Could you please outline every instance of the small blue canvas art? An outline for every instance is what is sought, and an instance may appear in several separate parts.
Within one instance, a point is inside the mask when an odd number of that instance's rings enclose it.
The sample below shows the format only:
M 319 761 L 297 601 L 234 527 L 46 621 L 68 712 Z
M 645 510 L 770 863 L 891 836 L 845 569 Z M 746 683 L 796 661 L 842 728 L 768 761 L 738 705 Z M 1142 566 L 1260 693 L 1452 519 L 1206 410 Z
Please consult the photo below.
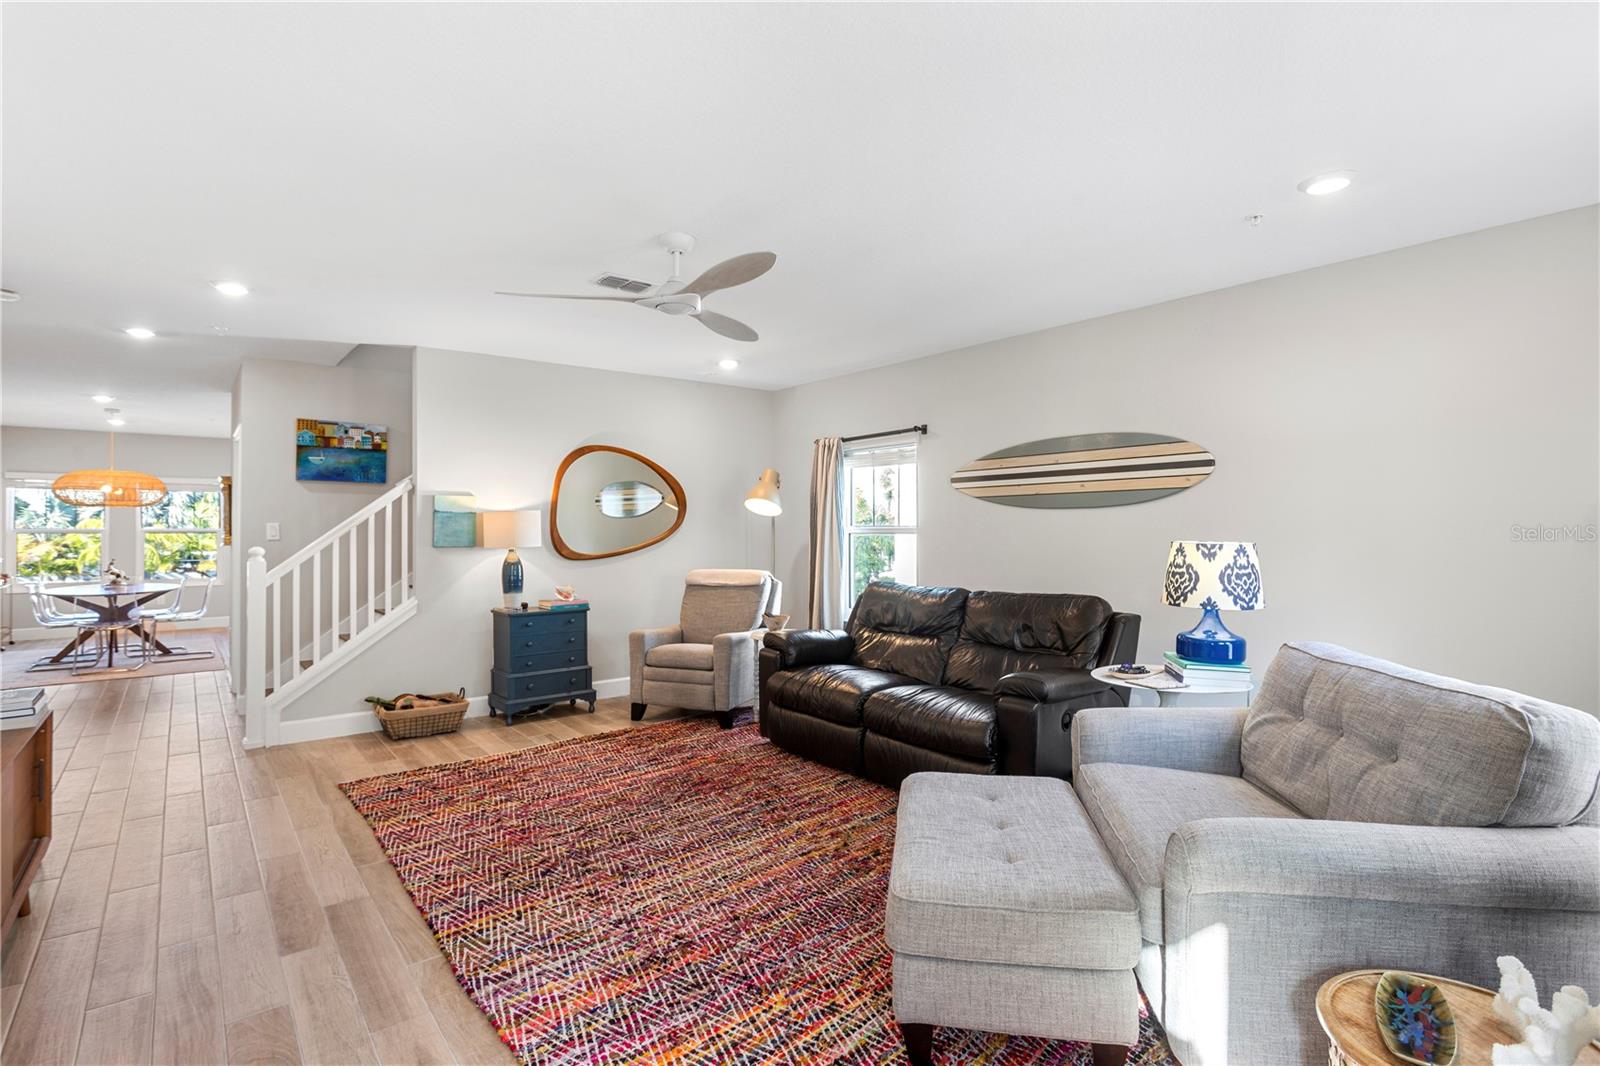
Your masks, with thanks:
M 433 497 L 433 544 L 434 548 L 479 547 L 477 504 L 475 496 L 468 494 L 438 494 Z
M 351 483 L 382 484 L 387 482 L 388 431 L 386 426 L 314 419 L 298 419 L 296 431 L 296 479 L 303 481 L 330 481 Z

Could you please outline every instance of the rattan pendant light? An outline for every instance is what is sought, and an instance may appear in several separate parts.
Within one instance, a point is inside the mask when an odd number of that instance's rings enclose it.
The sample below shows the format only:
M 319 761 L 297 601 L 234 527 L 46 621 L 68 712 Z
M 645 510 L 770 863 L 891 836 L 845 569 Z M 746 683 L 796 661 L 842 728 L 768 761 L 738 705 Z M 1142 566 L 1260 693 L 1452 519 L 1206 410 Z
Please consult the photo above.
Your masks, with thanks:
M 147 473 L 115 469 L 115 434 L 111 432 L 108 468 L 71 471 L 57 478 L 52 485 L 53 495 L 65 503 L 84 508 L 149 506 L 160 502 L 168 496 L 168 489 L 160 479 Z

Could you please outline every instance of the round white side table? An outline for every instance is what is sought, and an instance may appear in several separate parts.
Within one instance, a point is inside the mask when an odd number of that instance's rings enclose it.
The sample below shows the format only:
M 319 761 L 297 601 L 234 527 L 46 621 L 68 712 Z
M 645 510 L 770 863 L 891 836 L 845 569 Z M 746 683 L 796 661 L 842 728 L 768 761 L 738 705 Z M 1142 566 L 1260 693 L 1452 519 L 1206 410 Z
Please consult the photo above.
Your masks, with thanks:
M 1234 682 L 1193 681 L 1181 689 L 1154 689 L 1110 676 L 1113 666 L 1095 668 L 1090 674 L 1099 681 L 1128 690 L 1130 707 L 1248 707 L 1254 686 L 1253 681 L 1245 680 Z

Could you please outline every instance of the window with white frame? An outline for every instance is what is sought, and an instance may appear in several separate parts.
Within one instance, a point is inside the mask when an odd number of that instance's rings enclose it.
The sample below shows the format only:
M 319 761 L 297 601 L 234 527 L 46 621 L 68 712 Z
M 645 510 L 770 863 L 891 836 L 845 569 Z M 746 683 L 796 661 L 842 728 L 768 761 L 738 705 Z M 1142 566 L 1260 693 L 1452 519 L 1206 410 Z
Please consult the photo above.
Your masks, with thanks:
M 7 487 L 7 538 L 13 560 L 13 573 L 20 580 L 70 583 L 98 578 L 100 574 L 105 518 L 103 508 L 78 507 L 57 499 L 47 485 L 13 485 Z
M 188 488 L 169 486 L 169 495 L 159 503 L 141 508 L 140 513 L 144 574 L 148 576 L 196 573 L 216 577 L 218 550 L 221 544 L 221 493 L 219 489 Z
M 916 438 L 865 441 L 845 446 L 844 462 L 847 491 L 846 550 L 849 563 L 845 608 L 847 613 L 868 583 L 883 579 L 914 585 L 917 577 L 917 534 L 918 510 Z

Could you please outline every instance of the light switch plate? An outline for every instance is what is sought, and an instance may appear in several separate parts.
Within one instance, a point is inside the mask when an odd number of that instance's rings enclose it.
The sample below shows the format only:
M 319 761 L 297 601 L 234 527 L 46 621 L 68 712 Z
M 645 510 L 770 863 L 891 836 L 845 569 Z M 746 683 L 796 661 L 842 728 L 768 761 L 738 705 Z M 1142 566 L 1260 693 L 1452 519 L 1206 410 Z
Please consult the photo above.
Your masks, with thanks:
M 277 541 L 281 539 L 281 533 L 280 524 L 276 522 L 268 522 L 266 525 L 266 538 L 269 542 L 273 541 Z

